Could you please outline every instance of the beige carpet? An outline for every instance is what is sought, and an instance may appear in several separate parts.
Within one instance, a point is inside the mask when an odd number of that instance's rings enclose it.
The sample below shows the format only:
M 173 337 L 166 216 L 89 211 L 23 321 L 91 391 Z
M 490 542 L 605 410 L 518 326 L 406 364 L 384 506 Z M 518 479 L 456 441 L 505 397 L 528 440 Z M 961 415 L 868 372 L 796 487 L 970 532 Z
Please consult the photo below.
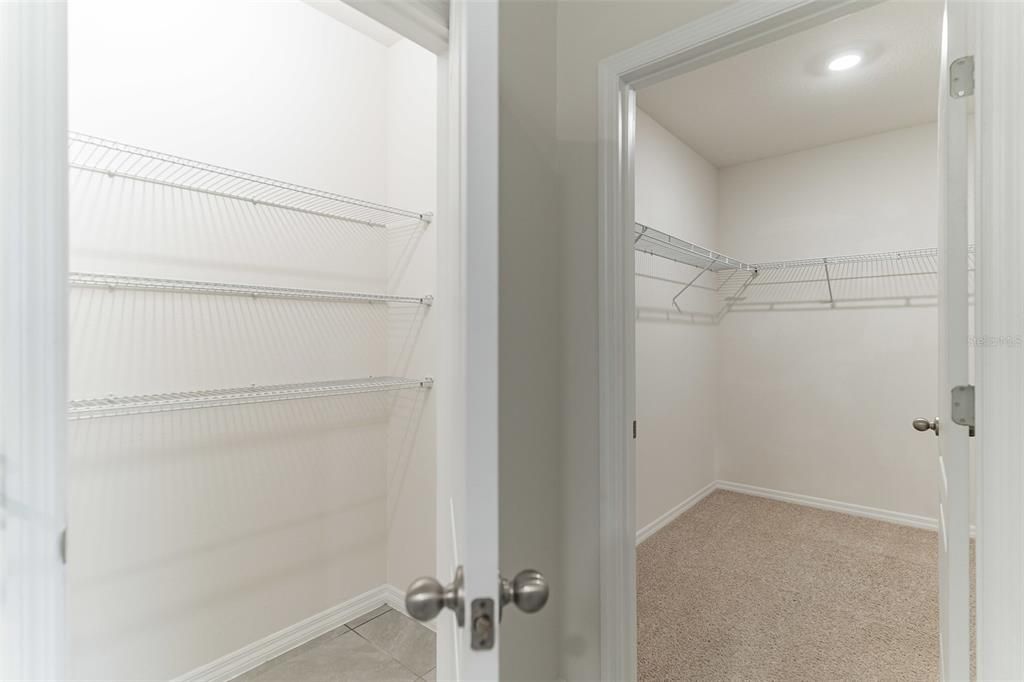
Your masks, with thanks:
M 640 680 L 935 680 L 939 677 L 936 533 L 725 491 L 716 491 L 638 547 L 638 671 Z

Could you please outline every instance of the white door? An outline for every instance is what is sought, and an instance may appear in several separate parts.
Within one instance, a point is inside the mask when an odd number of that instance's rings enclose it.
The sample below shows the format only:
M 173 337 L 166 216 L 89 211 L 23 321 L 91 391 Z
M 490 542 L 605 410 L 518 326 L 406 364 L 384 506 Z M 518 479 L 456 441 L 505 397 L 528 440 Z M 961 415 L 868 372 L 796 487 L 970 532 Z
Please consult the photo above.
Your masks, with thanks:
M 967 66 L 954 66 L 955 61 L 968 54 L 967 3 L 947 1 L 944 21 L 938 117 L 939 170 L 939 369 L 937 422 L 939 482 L 939 532 L 938 543 L 940 594 L 940 640 L 942 677 L 946 680 L 968 680 L 970 667 L 969 606 L 969 511 L 968 428 L 953 422 L 951 392 L 954 387 L 968 384 L 968 325 L 967 130 L 967 104 L 970 98 L 966 77 Z
M 0 604 L 0 679 L 64 679 L 64 577 L 62 532 L 65 524 L 64 476 L 66 413 L 67 281 L 66 8 L 63 3 L 0 3 L 0 350 Z
M 498 680 L 498 647 L 496 633 L 489 642 L 474 641 L 474 605 L 489 604 L 493 615 L 476 618 L 477 636 L 497 627 L 499 603 L 498 524 L 498 11 L 497 1 L 455 1 L 451 7 L 448 54 L 443 64 L 448 117 L 447 138 L 439 147 L 447 151 L 441 192 L 450 218 L 440 220 L 453 231 L 443 236 L 439 254 L 441 295 L 437 305 L 442 317 L 442 381 L 437 383 L 439 406 L 437 582 L 450 586 L 460 572 L 463 580 L 461 603 L 450 601 L 437 617 L 437 677 L 444 680 Z

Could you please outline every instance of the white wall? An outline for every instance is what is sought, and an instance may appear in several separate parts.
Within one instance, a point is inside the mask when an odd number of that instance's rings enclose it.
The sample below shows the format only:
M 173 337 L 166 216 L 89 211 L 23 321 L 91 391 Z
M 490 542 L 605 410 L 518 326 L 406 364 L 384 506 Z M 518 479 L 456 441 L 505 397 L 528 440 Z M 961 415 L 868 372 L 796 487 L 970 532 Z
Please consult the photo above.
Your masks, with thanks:
M 395 394 L 388 430 L 387 503 L 387 583 L 404 591 L 414 578 L 435 573 L 436 539 L 436 428 L 433 391 L 405 391 Z M 387 126 L 387 200 L 391 205 L 416 207 L 418 211 L 435 211 L 437 196 L 437 58 L 431 53 L 404 39 L 388 49 L 386 73 L 388 102 L 385 111 Z M 397 295 L 416 296 L 436 294 L 437 230 L 445 228 L 435 220 L 425 227 L 418 223 L 390 228 L 388 243 L 388 291 Z M 427 307 L 398 305 L 389 307 L 388 372 L 393 375 L 415 377 L 436 376 L 436 315 Z
M 387 532 L 419 533 L 418 508 L 434 509 L 420 497 L 403 507 L 395 496 L 412 488 L 433 492 L 433 423 L 428 394 L 413 390 L 401 396 L 385 393 L 79 422 L 71 428 L 69 566 L 71 673 L 78 679 L 164 679 L 183 673 L 388 581 L 391 566 L 401 574 L 404 558 L 393 554 Z M 435 201 L 432 158 L 425 174 L 409 168 L 433 154 L 431 81 L 403 89 L 401 118 L 387 117 L 405 48 L 389 49 L 299 2 L 254 3 L 237 0 L 166 3 L 84 0 L 69 7 L 71 129 L 376 201 L 409 198 L 413 210 L 430 210 Z M 430 346 L 429 316 L 412 321 L 386 306 L 74 289 L 72 296 L 71 398 L 350 378 L 426 369 Z M 75 270 L 364 291 L 432 293 L 432 237 L 420 231 L 414 258 L 398 268 L 397 241 L 374 228 L 76 171 L 72 174 L 71 267 Z M 418 418 L 413 447 L 398 440 L 394 407 Z M 430 127 L 427 144 L 389 140 L 398 130 L 414 135 Z
M 720 479 L 932 518 L 937 516 L 935 442 L 910 428 L 912 418 L 936 414 L 937 320 L 935 307 L 882 307 L 867 303 L 861 308 L 729 313 L 720 326 L 718 451 Z M 936 246 L 936 126 L 922 125 L 722 169 L 719 175 L 720 246 L 724 253 L 752 262 L 931 247 Z M 886 286 L 896 291 L 898 284 L 891 279 Z
M 598 428 L 599 424 L 597 327 L 598 317 L 598 155 L 596 89 L 598 63 L 604 58 L 722 7 L 724 2 L 672 2 L 633 0 L 609 0 L 601 3 L 562 1 L 557 4 L 557 55 L 532 67 L 536 69 L 557 69 L 557 128 L 553 139 L 559 150 L 558 190 L 561 218 L 551 236 L 560 235 L 562 254 L 550 267 L 559 274 L 561 299 L 557 316 L 560 321 L 560 415 L 562 420 L 561 487 L 563 573 L 567 578 L 561 587 L 561 678 L 585 680 L 600 679 L 600 667 L 599 492 Z M 525 256 L 502 266 L 519 266 L 522 279 L 539 275 Z M 502 186 L 523 182 L 522 176 L 502 177 Z M 538 362 L 556 350 L 539 349 Z M 537 400 L 556 410 L 547 398 L 533 393 Z
M 715 480 L 715 428 L 717 409 L 717 327 L 700 316 L 691 319 L 677 314 L 670 301 L 683 285 L 699 273 L 697 269 L 647 254 L 636 253 L 636 383 L 638 434 L 636 447 L 637 529 L 641 530 Z M 635 207 L 637 221 L 707 248 L 717 247 L 718 204 L 718 170 L 644 112 L 638 110 L 635 155 Z M 718 297 L 712 292 L 691 287 L 677 302 L 684 311 L 713 314 L 718 308 Z M 705 274 L 694 284 L 714 286 L 714 275 Z

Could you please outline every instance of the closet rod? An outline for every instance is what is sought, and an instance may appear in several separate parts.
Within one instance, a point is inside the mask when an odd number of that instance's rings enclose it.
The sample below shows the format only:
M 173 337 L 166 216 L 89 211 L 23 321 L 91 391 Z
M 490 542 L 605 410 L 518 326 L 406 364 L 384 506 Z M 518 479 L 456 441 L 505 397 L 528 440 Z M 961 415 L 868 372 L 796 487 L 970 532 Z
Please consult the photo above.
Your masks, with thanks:
M 257 298 L 275 298 L 340 302 L 394 303 L 432 305 L 433 296 L 409 297 L 369 293 L 265 286 L 157 278 L 78 272 L 70 272 L 68 281 L 73 287 L 155 291 L 174 293 L 243 296 Z
M 302 212 L 309 214 L 377 227 L 386 227 L 395 223 L 413 220 L 430 223 L 433 214 L 402 209 L 278 180 L 81 133 L 69 132 L 69 166 L 73 169 L 133 180 L 255 204 Z
M 69 401 L 68 418 L 72 420 L 127 416 L 196 409 L 359 394 L 415 388 L 431 388 L 434 380 L 429 377 L 418 379 L 383 376 L 359 379 L 246 387 L 134 396 L 115 396 L 104 398 Z

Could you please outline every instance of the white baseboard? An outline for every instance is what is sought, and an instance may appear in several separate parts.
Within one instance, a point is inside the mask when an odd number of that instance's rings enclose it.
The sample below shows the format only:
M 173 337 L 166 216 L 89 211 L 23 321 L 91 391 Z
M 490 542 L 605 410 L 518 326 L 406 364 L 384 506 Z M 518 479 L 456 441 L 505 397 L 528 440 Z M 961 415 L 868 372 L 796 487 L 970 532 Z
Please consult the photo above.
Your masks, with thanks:
M 670 523 L 681 514 L 691 508 L 701 500 L 715 490 L 717 482 L 713 481 L 680 503 L 669 510 L 649 524 L 637 531 L 636 536 L 636 544 L 638 545 L 662 528 Z
M 929 530 L 936 531 L 938 527 L 936 519 L 932 518 L 816 497 L 727 481 L 717 481 L 717 488 L 724 490 L 763 497 L 796 504 L 899 524 Z
M 301 645 L 385 604 L 397 608 L 393 603 L 393 591 L 399 592 L 391 585 L 382 585 L 252 643 L 214 661 L 175 678 L 172 682 L 225 682 L 253 669 L 267 661 Z
M 831 511 L 857 516 L 933 531 L 937 531 L 938 521 L 934 518 L 843 502 L 734 482 L 719 480 L 706 486 L 637 532 L 636 544 L 640 544 L 716 489 L 731 491 Z M 971 537 L 975 537 L 975 527 L 972 523 L 970 530 Z

